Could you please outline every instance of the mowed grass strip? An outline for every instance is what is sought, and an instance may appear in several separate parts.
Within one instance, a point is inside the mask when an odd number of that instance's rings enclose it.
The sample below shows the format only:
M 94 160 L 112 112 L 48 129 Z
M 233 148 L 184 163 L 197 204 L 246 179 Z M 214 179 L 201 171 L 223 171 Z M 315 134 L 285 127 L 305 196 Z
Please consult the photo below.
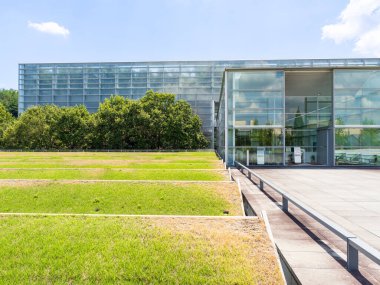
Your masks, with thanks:
M 30 152 L 27 151 L 23 152 L 0 152 L 0 159 L 8 159 L 13 158 L 21 160 L 39 159 L 41 157 L 48 159 L 52 159 L 75 158 L 80 157 L 84 158 L 101 159 L 117 158 L 129 160 L 133 160 L 142 158 L 146 158 L 160 160 L 164 160 L 168 159 L 179 160 L 187 159 L 191 160 L 196 159 L 215 159 L 215 151 L 184 151 L 162 152 L 158 151 L 142 152 L 137 151 L 135 152 L 122 152 L 114 151 L 116 152 L 109 151 L 91 152 L 93 151 L 69 152 Z
M 0 257 L 1 261 L 0 274 L 0 284 L 170 284 L 283 284 L 275 258 L 262 224 L 257 220 L 232 221 L 228 223 L 224 221 L 191 219 L 172 220 L 140 218 L 110 217 L 0 217 Z
M 4 153 L 0 153 L 0 168 L 91 168 L 143 168 L 166 169 L 219 169 L 221 165 L 214 152 L 184 152 L 166 153 L 152 152 L 148 153 L 144 152 L 128 153 L 113 153 L 103 152 L 99 153 L 91 152 L 87 152 L 69 153 L 65 152 L 59 153 L 46 153 L 42 152 L 36 153 L 27 153 L 8 152 Z
M 94 169 L 0 169 L 0 179 L 61 179 L 84 180 L 179 180 L 202 181 L 222 181 L 228 179 L 224 171 L 220 170 L 204 170 L 164 169 L 117 169 L 98 168 Z
M 203 169 L 207 170 L 220 169 L 222 165 L 218 162 L 185 162 L 179 163 L 175 162 L 156 162 L 148 160 L 136 162 L 134 161 L 112 160 L 105 160 L 100 163 L 98 161 L 88 160 L 81 160 L 79 159 L 75 161 L 52 162 L 50 161 L 45 162 L 41 160 L 36 161 L 32 162 L 0 162 L 0 168 L 10 169 L 23 168 L 72 168 L 76 169 L 83 168 L 115 168 L 138 169 Z
M 240 204 L 240 197 L 235 184 L 223 183 L 142 183 L 134 182 L 130 183 L 112 182 L 70 183 L 46 182 L 27 182 L 18 183 L 10 182 L 0 184 L 0 212 L 26 213 L 52 213 L 129 214 L 176 215 L 224 215 L 227 210 L 229 215 L 242 215 Z

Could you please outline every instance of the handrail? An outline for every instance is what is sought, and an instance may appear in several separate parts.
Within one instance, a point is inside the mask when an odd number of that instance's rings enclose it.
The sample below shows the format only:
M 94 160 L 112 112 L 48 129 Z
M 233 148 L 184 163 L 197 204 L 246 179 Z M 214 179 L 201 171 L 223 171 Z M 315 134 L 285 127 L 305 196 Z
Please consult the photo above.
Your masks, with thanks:
M 318 222 L 342 239 L 346 241 L 347 245 L 347 268 L 349 271 L 358 270 L 359 265 L 358 252 L 359 251 L 380 266 L 380 252 L 353 234 L 319 213 L 288 193 L 259 175 L 250 170 L 249 168 L 235 160 L 236 167 L 247 171 L 247 177 L 251 180 L 252 175 L 259 179 L 260 188 L 263 192 L 265 184 L 271 187 L 271 188 L 282 196 L 282 209 L 284 212 L 288 212 L 288 203 L 290 202 Z M 244 175 L 246 174 L 242 171 Z

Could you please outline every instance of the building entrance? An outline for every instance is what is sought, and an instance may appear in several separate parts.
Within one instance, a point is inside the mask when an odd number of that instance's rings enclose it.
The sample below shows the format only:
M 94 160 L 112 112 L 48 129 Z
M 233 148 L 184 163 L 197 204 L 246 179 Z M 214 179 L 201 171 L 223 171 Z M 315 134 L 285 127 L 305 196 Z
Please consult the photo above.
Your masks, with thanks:
M 319 71 L 285 71 L 285 164 L 290 166 L 303 165 L 328 165 L 331 163 L 328 158 L 330 143 L 329 136 L 332 136 L 331 126 L 332 124 L 332 92 L 333 88 L 332 77 L 332 71 L 328 70 L 323 70 Z

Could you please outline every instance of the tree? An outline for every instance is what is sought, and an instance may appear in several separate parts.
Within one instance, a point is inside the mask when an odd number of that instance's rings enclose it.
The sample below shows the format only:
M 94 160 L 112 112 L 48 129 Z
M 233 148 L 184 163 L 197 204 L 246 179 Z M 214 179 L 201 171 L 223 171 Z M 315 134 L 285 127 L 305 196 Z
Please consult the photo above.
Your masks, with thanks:
M 268 128 L 257 129 L 251 130 L 251 145 L 254 146 L 270 146 L 274 144 L 276 139 L 274 131 L 275 130 L 269 127 L 271 126 L 268 126 Z
M 150 90 L 147 91 L 145 96 L 140 99 L 143 108 L 146 113 L 149 114 L 150 120 L 149 118 L 148 131 L 150 144 L 150 148 L 155 149 L 160 149 L 168 147 L 167 137 L 169 132 L 169 124 L 170 108 L 174 105 L 175 101 L 175 95 L 166 93 L 160 93 Z
M 209 144 L 201 131 L 201 122 L 198 116 L 192 112 L 190 105 L 186 102 L 181 100 L 175 102 L 175 95 L 148 91 L 144 97 L 139 100 L 134 101 L 120 96 L 112 96 L 104 101 L 99 107 L 98 111 L 94 115 L 94 142 L 93 147 L 97 148 L 118 149 L 172 149 L 176 148 L 189 149 L 206 147 Z
M 111 96 L 110 98 L 105 100 L 99 107 L 98 111 L 94 115 L 94 135 L 93 146 L 96 148 L 116 149 L 135 148 L 148 148 L 149 146 L 147 140 L 146 128 L 149 117 L 143 110 L 139 101 L 133 101 L 120 96 Z
M 59 118 L 60 112 L 60 108 L 54 105 L 47 105 L 45 106 L 35 106 L 30 108 L 26 111 L 9 127 L 8 127 L 4 133 L 4 145 L 9 148 L 30 149 L 56 149 L 62 147 L 62 145 L 57 136 L 56 132 L 53 132 L 56 123 Z
M 128 127 L 127 130 L 128 144 L 128 148 L 137 149 L 146 149 L 150 148 L 149 139 L 149 135 L 147 126 L 149 125 L 150 116 L 143 110 L 141 102 L 137 101 L 129 101 L 128 111 L 125 115 L 125 122 Z
M 0 103 L 0 145 L 2 145 L 3 139 L 3 134 L 4 132 L 7 128 L 14 120 L 13 116 L 8 112 L 2 103 Z
M 349 146 L 349 144 L 350 134 L 348 130 L 344 128 L 336 128 L 335 131 L 335 145 L 338 146 Z M 335 124 L 338 126 L 344 125 L 344 121 L 342 118 L 338 117 L 337 119 L 336 117 Z
M 192 110 L 190 105 L 186 101 L 181 100 L 177 101 L 169 108 L 167 124 L 168 126 L 167 132 L 165 136 L 165 140 L 168 146 L 178 149 L 184 149 L 203 148 L 208 146 L 208 142 L 201 130 L 202 123 L 199 116 L 195 115 Z
M 71 107 L 65 107 L 61 108 L 57 115 L 57 119 L 51 127 L 52 134 L 56 136 L 57 141 L 62 148 L 67 149 L 84 149 L 89 147 L 90 139 L 90 115 L 87 109 L 82 105 Z
M 201 121 L 198 115 L 194 114 L 189 103 L 182 100 L 175 101 L 175 94 L 160 93 L 149 90 L 146 94 L 140 101 L 144 110 L 149 116 L 149 122 L 147 126 L 147 135 L 149 136 L 150 148 L 153 149 L 177 149 L 181 148 L 186 149 L 202 148 L 207 147 L 208 142 L 201 130 Z
M 194 114 L 189 104 L 183 100 L 175 101 L 175 95 L 149 91 L 142 99 L 134 101 L 120 96 L 112 96 L 101 104 L 97 112 L 90 115 L 84 106 L 66 107 L 61 108 L 55 105 L 37 106 L 31 107 L 12 123 L 1 129 L 3 133 L 3 145 L 8 148 L 27 149 L 83 149 L 88 148 L 111 149 L 191 149 L 207 147 L 208 143 L 201 130 L 201 121 L 198 116 Z M 3 107 L 0 112 L 9 115 L 2 115 L 2 120 L 8 122 L 12 117 Z M 0 118 L 0 129 L 2 122 Z
M 378 129 L 376 128 L 367 128 L 365 127 L 360 130 L 359 141 L 360 146 L 379 146 L 380 144 L 380 133 Z M 375 121 L 371 119 L 366 118 L 362 121 L 362 125 L 366 126 L 370 125 L 376 125 Z
M 0 103 L 2 103 L 5 107 L 7 111 L 11 113 L 14 117 L 17 117 L 18 115 L 18 92 L 17 90 L 9 89 L 0 89 Z

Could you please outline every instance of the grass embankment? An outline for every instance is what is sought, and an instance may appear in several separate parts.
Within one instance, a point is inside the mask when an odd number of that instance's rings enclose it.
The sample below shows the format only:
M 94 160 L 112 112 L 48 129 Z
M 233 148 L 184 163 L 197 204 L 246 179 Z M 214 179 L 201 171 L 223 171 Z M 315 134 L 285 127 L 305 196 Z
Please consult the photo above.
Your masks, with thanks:
M 67 152 L 57 153 L 48 152 L 44 153 L 22 153 L 12 152 L 10 153 L 0 153 L 0 168 L 125 168 L 140 169 L 144 168 L 157 169 L 220 169 L 220 164 L 216 159 L 214 152 L 186 152 L 164 153 L 149 153 L 143 152 L 121 153 L 94 153 L 71 153 Z
M 0 284 L 219 284 L 282 284 L 278 266 L 264 226 L 257 220 L 244 220 L 240 217 L 198 218 L 191 217 L 163 218 L 80 216 L 50 216 L 22 215 L 16 216 L 3 214 L 0 218 Z M 232 215 L 241 215 L 240 199 L 236 185 L 231 183 L 217 182 L 228 178 L 220 163 L 213 152 L 177 153 L 0 153 L 0 180 L 0 195 L 0 212 L 26 213 L 113 214 L 222 215 L 226 209 Z M 80 181 L 80 180 L 183 180 L 180 182 L 132 182 Z M 32 179 L 49 179 L 46 181 L 36 181 Z M 199 182 L 185 182 L 192 179 Z
M 169 219 L 78 217 L 0 217 L 0 255 L 1 263 L 0 270 L 0 284 L 212 284 L 282 284 L 277 264 L 271 247 L 262 225 L 256 220 L 232 220 L 227 223 L 223 220 L 185 219 Z
M 193 170 L 171 169 L 162 169 L 158 170 L 154 169 L 87 169 L 52 169 L 0 169 L 0 179 L 61 179 L 84 180 L 177 180 L 200 181 L 219 181 L 226 180 L 227 176 L 222 171 L 216 170 Z
M 240 198 L 235 185 L 227 183 L 139 183 L 133 182 L 129 183 L 115 182 L 79 183 L 33 182 L 28 181 L 21 183 L 0 183 L 0 212 L 57 213 L 82 213 L 123 214 L 181 215 L 223 215 L 228 210 L 230 215 L 241 215 Z
M 226 180 L 226 176 L 222 174 L 221 165 L 216 158 L 214 153 L 210 152 L 186 152 L 164 153 L 147 153 L 143 152 L 121 153 L 70 153 L 66 152 L 58 153 L 27 153 L 21 153 L 13 152 L 11 153 L 0 153 L 0 179 L 44 179 L 119 180 L 185 180 L 208 181 L 217 181 Z

